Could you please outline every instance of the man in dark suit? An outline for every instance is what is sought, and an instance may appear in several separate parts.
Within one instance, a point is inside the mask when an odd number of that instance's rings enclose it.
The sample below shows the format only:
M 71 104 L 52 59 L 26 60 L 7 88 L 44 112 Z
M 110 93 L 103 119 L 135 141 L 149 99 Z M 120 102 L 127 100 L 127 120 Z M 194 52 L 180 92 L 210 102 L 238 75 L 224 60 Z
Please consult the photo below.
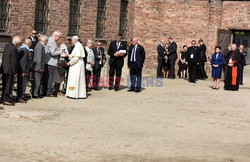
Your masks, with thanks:
M 161 41 L 157 48 L 158 56 L 157 60 L 158 59 L 157 75 L 157 78 L 161 78 L 163 77 L 163 73 L 162 72 L 163 66 L 165 62 L 164 56 L 165 57 L 167 53 L 165 47 L 165 42 L 166 41 L 162 40 Z
M 101 73 L 101 70 L 105 63 L 106 63 L 106 59 L 105 52 L 104 48 L 102 47 L 102 43 L 99 41 L 98 40 L 96 46 L 98 47 L 93 48 L 93 50 L 95 57 L 95 65 L 93 70 L 94 78 L 94 90 L 99 90 L 99 85 Z
M 122 42 L 121 40 L 122 38 L 122 34 L 118 34 L 116 40 L 111 42 L 108 51 L 109 56 L 110 54 L 109 66 L 110 64 L 109 79 L 109 90 L 112 90 L 113 86 L 115 90 L 116 91 L 118 91 L 120 86 L 120 82 L 122 73 L 122 69 L 124 64 L 124 58 L 125 58 L 127 54 L 125 53 L 121 53 L 121 50 L 127 50 L 127 44 Z M 115 86 L 112 85 L 114 85 L 114 76 L 116 73 Z
M 26 39 L 24 43 L 18 51 L 18 68 L 17 85 L 18 92 L 17 95 L 17 101 L 21 103 L 27 103 L 27 101 L 25 99 L 25 95 L 27 80 L 29 73 L 30 69 L 29 64 L 29 59 L 30 49 L 32 45 L 32 43 L 31 39 Z
M 206 51 L 206 45 L 205 45 L 203 40 L 201 38 L 198 43 L 199 45 L 200 60 L 199 62 L 198 71 L 199 79 L 206 80 L 208 78 L 205 70 L 205 63 L 207 62 Z
M 2 66 L 3 70 L 2 83 L 3 87 L 2 88 L 2 97 L 3 105 L 13 106 L 15 105 L 12 101 L 12 100 L 11 96 L 14 83 L 14 77 L 17 73 L 18 69 L 18 52 L 17 48 L 19 48 L 21 44 L 21 39 L 19 36 L 15 36 L 12 41 L 12 43 L 10 43 L 5 46 L 3 55 L 2 60 Z
M 132 43 L 132 47 L 131 45 L 129 49 L 128 60 L 128 65 L 130 69 L 130 70 L 131 88 L 127 91 L 132 92 L 134 92 L 139 93 L 141 90 L 142 70 L 145 59 L 145 52 L 144 47 L 138 44 L 138 40 L 137 38 L 133 38 Z
M 241 58 L 241 60 L 239 64 L 239 84 L 242 85 L 243 85 L 243 78 L 244 66 L 248 65 L 246 63 L 246 58 L 247 54 L 246 54 L 244 45 L 240 45 L 239 47 L 239 51 Z
M 31 34 L 32 35 L 28 38 L 31 39 L 32 43 L 31 49 L 34 50 L 35 48 L 35 47 L 39 41 L 39 39 L 38 39 L 36 30 L 32 30 Z
M 46 46 L 48 42 L 48 38 L 47 36 L 43 36 L 42 35 L 41 40 L 36 46 L 34 52 L 34 58 L 32 68 L 33 66 L 33 71 L 34 79 L 32 89 L 33 87 L 33 98 L 39 99 L 41 98 L 41 94 L 40 90 L 42 83 L 42 79 L 45 68 L 45 46 Z
M 199 64 L 199 57 L 200 55 L 198 47 L 196 46 L 196 42 L 194 39 L 191 43 L 191 47 L 188 48 L 187 55 L 188 66 L 189 72 L 189 82 L 192 83 L 196 83 L 197 75 L 197 67 Z
M 167 54 L 170 65 L 170 77 L 171 79 L 175 79 L 175 65 L 177 57 L 177 44 L 174 42 L 172 37 L 169 37 L 169 41 L 168 56 Z

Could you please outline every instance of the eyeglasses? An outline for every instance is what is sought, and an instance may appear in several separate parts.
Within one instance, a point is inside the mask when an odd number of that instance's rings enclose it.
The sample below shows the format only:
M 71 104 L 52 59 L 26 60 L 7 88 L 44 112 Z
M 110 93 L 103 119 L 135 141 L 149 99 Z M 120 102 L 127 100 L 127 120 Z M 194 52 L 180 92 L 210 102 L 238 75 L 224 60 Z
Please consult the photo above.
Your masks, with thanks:
M 33 33 L 31 34 L 35 34 L 37 33 Z
M 99 44 L 97 44 L 97 46 L 102 46 Z

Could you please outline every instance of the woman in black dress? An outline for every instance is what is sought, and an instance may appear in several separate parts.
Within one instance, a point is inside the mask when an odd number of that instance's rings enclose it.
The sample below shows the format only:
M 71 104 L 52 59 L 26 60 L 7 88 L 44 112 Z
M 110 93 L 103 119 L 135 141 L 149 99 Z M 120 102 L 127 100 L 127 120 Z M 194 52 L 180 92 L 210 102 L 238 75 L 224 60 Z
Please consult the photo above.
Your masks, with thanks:
M 187 55 L 187 50 L 188 48 L 185 44 L 183 47 L 183 51 L 180 52 L 178 65 L 179 65 L 180 78 L 186 78 L 187 66 L 187 57 L 186 59 Z

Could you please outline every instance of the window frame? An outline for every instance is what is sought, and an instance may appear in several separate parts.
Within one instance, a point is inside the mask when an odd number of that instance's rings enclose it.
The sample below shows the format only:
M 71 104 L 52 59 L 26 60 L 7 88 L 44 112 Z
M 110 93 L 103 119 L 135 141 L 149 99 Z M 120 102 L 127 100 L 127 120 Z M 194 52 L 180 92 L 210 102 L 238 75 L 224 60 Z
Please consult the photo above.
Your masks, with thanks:
M 79 33 L 80 25 L 81 9 L 81 0 L 70 0 L 69 3 L 70 8 L 69 9 L 69 19 L 68 32 L 68 36 L 72 36 L 80 34 Z M 72 12 L 75 11 L 77 12 Z
M 9 30 L 8 31 L 9 27 L 9 23 L 10 17 L 9 17 L 10 1 L 8 0 L 2 0 L 2 2 L 0 2 L 1 6 L 0 4 L 0 8 L 2 8 L 2 11 L 0 15 L 0 34 L 3 35 L 8 34 Z
M 34 28 L 37 32 L 41 32 L 41 33 L 45 34 L 47 33 L 48 25 L 48 20 L 49 8 L 49 4 L 50 0 L 36 0 L 35 11 L 35 17 Z
M 124 39 L 126 38 L 127 27 L 128 17 L 128 12 L 129 0 L 121 0 L 120 11 L 119 27 L 119 33 L 121 33 L 122 34 Z
M 105 37 L 106 22 L 107 8 L 107 0 L 98 0 L 97 7 L 97 13 L 96 28 L 96 34 L 95 34 L 97 39 L 104 39 Z

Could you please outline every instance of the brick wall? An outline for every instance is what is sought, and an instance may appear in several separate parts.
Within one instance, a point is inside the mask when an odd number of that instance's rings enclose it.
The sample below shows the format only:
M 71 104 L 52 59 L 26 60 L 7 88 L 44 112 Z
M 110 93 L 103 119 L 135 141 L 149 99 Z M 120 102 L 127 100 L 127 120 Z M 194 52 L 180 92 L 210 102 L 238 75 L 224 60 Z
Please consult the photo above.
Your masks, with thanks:
M 157 67 L 157 57 L 156 48 L 161 38 L 173 37 L 177 43 L 179 53 L 184 44 L 189 45 L 191 40 L 193 39 L 197 40 L 201 38 L 204 40 L 208 47 L 208 54 L 212 53 L 213 49 L 217 42 L 217 29 L 241 29 L 250 30 L 250 16 L 249 14 L 250 2 L 240 2 L 216 0 L 211 0 L 211 4 L 206 0 L 130 0 L 129 4 L 127 34 L 127 40 L 134 36 L 138 37 L 141 43 L 146 48 L 147 57 L 145 66 L 147 70 L 145 72 L 149 73 Z M 10 17 L 9 31 L 11 36 L 15 35 L 19 35 L 24 38 L 28 37 L 34 26 L 35 6 L 35 0 L 11 0 Z M 48 34 L 52 34 L 56 30 L 61 30 L 63 34 L 62 42 L 66 41 L 68 32 L 69 12 L 69 0 L 50 0 L 49 7 L 49 13 L 48 18 L 49 22 L 48 27 Z M 81 7 L 81 11 L 79 35 L 84 42 L 88 39 L 95 39 L 97 8 L 97 0 L 82 0 Z M 111 40 L 115 39 L 115 37 L 119 30 L 120 4 L 120 0 L 107 0 L 107 14 L 106 18 L 104 47 L 107 47 Z M 8 37 L 0 36 L 0 49 L 9 40 Z

